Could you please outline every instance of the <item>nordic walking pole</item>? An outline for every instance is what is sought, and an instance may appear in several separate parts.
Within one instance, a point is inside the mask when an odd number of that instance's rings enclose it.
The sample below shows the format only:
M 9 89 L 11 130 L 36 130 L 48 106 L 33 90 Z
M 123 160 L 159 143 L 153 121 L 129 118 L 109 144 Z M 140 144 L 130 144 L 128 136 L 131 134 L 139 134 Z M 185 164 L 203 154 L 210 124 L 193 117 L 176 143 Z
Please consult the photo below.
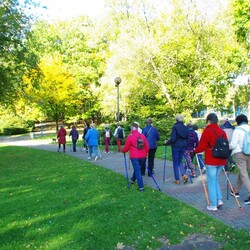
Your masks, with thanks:
M 242 207 L 241 207 L 237 197 L 236 196 L 235 192 L 230 180 L 229 179 L 229 178 L 225 170 L 225 168 L 223 168 L 223 173 L 224 171 L 227 180 L 230 186 L 230 188 L 234 195 L 236 201 L 239 207 L 239 210 L 242 211 L 243 210 Z
M 124 163 L 125 167 L 126 177 L 128 189 L 130 189 L 130 185 L 128 175 L 127 163 L 126 158 L 125 152 L 124 154 Z
M 97 146 L 100 158 L 101 160 L 102 158 L 102 156 L 99 146 Z
M 227 200 L 229 200 L 229 183 L 227 179 Z M 228 177 L 229 179 L 229 174 Z
M 197 153 L 196 156 L 196 158 L 198 166 L 202 181 L 205 194 L 206 200 L 207 200 L 207 204 L 210 205 L 210 200 L 209 202 L 208 194 L 205 183 L 204 178 L 202 174 L 202 173 L 199 160 L 198 157 Z
M 156 181 L 153 174 L 151 172 L 147 165 L 146 166 L 146 167 L 149 173 L 157 187 L 160 192 L 161 190 Z
M 165 145 L 164 148 L 164 163 L 163 178 L 163 184 L 165 182 L 166 172 L 166 163 L 167 149 L 167 145 Z

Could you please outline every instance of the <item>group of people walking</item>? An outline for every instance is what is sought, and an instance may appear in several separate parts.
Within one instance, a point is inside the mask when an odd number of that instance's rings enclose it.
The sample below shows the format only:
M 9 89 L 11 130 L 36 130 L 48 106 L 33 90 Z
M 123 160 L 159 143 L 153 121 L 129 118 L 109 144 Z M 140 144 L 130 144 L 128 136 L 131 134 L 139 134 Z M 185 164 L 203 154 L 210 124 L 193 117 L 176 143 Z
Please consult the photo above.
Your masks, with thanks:
M 179 185 L 181 182 L 180 174 L 184 183 L 187 183 L 190 176 L 196 178 L 195 168 L 193 161 L 196 154 L 199 167 L 206 169 L 207 178 L 208 194 L 209 199 L 207 209 L 213 211 L 217 211 L 217 209 L 223 205 L 223 200 L 219 180 L 219 176 L 222 170 L 232 170 L 235 166 L 233 159 L 234 158 L 239 171 L 236 187 L 231 192 L 232 195 L 239 197 L 240 190 L 243 185 L 248 189 L 249 197 L 245 200 L 245 204 L 250 204 L 250 182 L 248 174 L 248 167 L 250 167 L 250 155 L 243 154 L 242 147 L 244 136 L 250 129 L 246 115 L 238 115 L 235 120 L 237 124 L 236 129 L 226 118 L 223 122 L 223 126 L 219 126 L 218 121 L 218 116 L 214 113 L 210 113 L 206 118 L 206 126 L 201 135 L 198 131 L 196 125 L 190 122 L 185 125 L 183 115 L 176 115 L 176 121 L 171 130 L 170 138 L 165 140 L 165 146 L 171 146 L 172 159 L 173 163 L 174 183 Z M 118 124 L 113 134 L 108 124 L 107 124 L 101 134 L 104 139 L 105 149 L 105 153 L 109 154 L 109 148 L 112 136 L 116 137 L 117 149 L 119 153 L 125 153 L 130 152 L 130 157 L 133 167 L 133 174 L 130 180 L 131 184 L 137 183 L 140 191 L 144 191 L 143 176 L 147 173 L 150 178 L 154 172 L 154 161 L 157 148 L 157 143 L 160 139 L 157 128 L 153 126 L 153 122 L 151 118 L 147 118 L 145 126 L 141 129 L 136 121 L 131 124 L 131 133 L 127 136 L 124 147 L 120 146 L 125 136 L 124 129 Z M 94 159 L 98 161 L 98 142 L 99 134 L 94 125 L 87 123 L 83 133 L 83 137 L 86 149 L 88 153 L 88 159 L 91 159 L 93 153 Z M 228 159 L 224 159 L 215 157 L 212 152 L 218 137 L 222 137 L 228 140 L 230 152 Z M 66 131 L 62 126 L 58 133 L 59 152 L 61 144 L 65 153 L 65 140 L 62 138 L 66 136 Z M 69 133 L 72 138 L 74 153 L 76 150 L 76 145 L 79 135 L 74 125 Z M 190 175 L 186 174 L 189 169 Z
M 98 160 L 98 145 L 99 133 L 94 124 L 86 122 L 86 124 L 83 130 L 83 135 L 82 137 L 83 141 L 83 145 L 84 151 L 85 149 L 88 154 L 88 159 L 91 160 L 93 155 L 95 160 Z M 117 123 L 117 129 L 116 127 L 114 134 L 110 129 L 108 124 L 106 124 L 104 129 L 101 133 L 100 136 L 104 138 L 105 149 L 105 153 L 108 154 L 110 153 L 110 149 L 109 149 L 112 137 L 115 136 L 118 150 L 119 153 L 123 152 L 122 151 L 121 147 L 122 141 L 125 137 L 124 129 L 120 126 L 120 123 Z M 61 144 L 63 147 L 63 151 L 65 154 L 66 146 L 66 137 L 67 133 L 63 125 L 61 125 L 59 130 L 57 134 L 58 144 L 58 152 L 59 152 L 61 148 Z M 79 138 L 79 133 L 75 126 L 73 125 L 71 130 L 70 131 L 69 136 L 71 137 L 72 141 L 73 148 L 73 152 L 76 152 L 76 144 Z

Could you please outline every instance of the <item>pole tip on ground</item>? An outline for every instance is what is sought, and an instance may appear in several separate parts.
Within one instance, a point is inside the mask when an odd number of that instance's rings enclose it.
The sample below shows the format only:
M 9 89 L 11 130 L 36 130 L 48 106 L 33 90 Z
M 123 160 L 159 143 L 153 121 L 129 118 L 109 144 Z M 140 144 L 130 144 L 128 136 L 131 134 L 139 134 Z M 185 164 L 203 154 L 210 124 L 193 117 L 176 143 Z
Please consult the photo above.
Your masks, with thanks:
M 239 209 L 242 213 L 243 210 L 242 206 L 241 208 L 240 206 Z

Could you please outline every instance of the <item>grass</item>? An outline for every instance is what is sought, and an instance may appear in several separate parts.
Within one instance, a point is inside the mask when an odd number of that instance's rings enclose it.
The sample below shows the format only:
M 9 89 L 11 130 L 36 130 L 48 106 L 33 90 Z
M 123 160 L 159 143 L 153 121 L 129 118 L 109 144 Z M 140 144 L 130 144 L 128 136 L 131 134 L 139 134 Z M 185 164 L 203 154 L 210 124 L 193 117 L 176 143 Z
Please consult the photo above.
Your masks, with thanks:
M 250 233 L 244 230 L 237 231 L 205 214 L 179 201 L 147 187 L 144 193 L 138 192 L 137 187 L 133 187 L 129 190 L 127 189 L 125 177 L 106 169 L 67 155 L 20 147 L 2 146 L 0 150 L 1 159 L 0 172 L 0 190 L 1 194 L 0 205 L 1 209 L 0 220 L 0 249 L 108 249 L 114 249 L 118 246 L 132 246 L 138 249 L 156 249 L 163 245 L 159 239 L 164 239 L 170 244 L 180 243 L 183 238 L 194 233 L 201 233 L 209 235 L 222 244 L 224 249 L 249 249 L 250 239 Z

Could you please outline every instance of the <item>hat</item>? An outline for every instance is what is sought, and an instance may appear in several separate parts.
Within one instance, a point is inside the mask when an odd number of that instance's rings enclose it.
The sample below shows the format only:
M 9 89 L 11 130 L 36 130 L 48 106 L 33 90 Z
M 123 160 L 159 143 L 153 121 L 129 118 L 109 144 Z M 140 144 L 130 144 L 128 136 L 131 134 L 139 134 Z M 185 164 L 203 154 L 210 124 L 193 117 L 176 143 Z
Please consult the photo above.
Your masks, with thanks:
M 133 127 L 139 128 L 137 127 L 139 127 L 139 123 L 138 122 L 134 122 L 130 125 Z

